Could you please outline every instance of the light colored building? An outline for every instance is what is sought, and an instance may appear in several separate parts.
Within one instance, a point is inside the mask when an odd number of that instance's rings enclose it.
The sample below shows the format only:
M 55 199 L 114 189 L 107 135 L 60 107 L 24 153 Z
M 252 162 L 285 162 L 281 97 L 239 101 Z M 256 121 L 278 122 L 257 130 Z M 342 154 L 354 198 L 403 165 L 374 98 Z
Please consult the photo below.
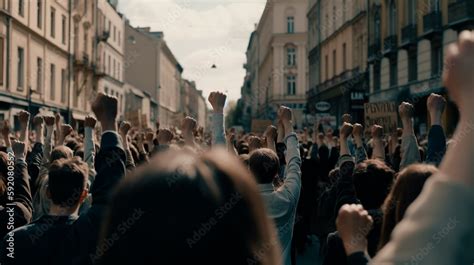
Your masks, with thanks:
M 124 84 L 125 99 L 124 116 L 125 120 L 130 121 L 134 127 L 141 128 L 155 128 L 154 120 L 155 122 L 157 117 L 153 116 L 157 113 L 158 106 L 156 101 L 152 99 L 150 94 L 129 84 Z
M 257 32 L 253 31 L 250 36 L 249 42 L 247 47 L 246 56 L 246 63 L 244 64 L 244 68 L 246 72 L 243 85 L 241 89 L 241 97 L 237 103 L 241 107 L 242 113 L 240 122 L 243 127 L 246 131 L 251 131 L 251 122 L 253 118 L 257 117 L 258 105 L 257 106 L 258 98 L 257 92 L 258 82 L 258 69 L 259 71 L 258 62 L 258 45 Z
M 46 1 L 42 0 L 31 1 L 11 0 L 0 1 L 0 68 L 0 115 L 16 124 L 16 113 L 23 109 L 27 109 L 33 113 L 55 111 L 67 116 L 69 106 L 69 82 L 68 78 L 70 69 L 69 62 L 69 6 L 67 0 Z
M 298 0 L 292 1 L 275 0 L 268 1 L 255 31 L 252 35 L 248 50 L 248 54 L 256 54 L 256 62 L 250 60 L 247 65 L 252 93 L 255 97 L 256 111 L 252 111 L 254 118 L 267 119 L 275 119 L 278 105 L 286 105 L 294 109 L 295 124 L 301 128 L 304 122 L 303 110 L 306 104 L 306 93 L 308 85 L 307 40 L 307 20 L 306 16 L 308 5 L 308 0 Z M 253 78 L 257 79 L 256 84 Z M 256 64 L 258 69 L 254 68 Z
M 126 28 L 126 69 L 126 82 L 149 93 L 151 97 L 157 101 L 159 105 L 157 117 L 162 127 L 179 126 L 182 117 L 181 108 L 182 73 L 183 69 L 165 42 L 163 32 L 151 32 L 149 28 L 134 28 L 127 23 Z
M 345 113 L 351 113 L 355 122 L 364 122 L 364 112 L 363 105 L 365 101 L 365 95 L 368 87 L 367 78 L 367 13 L 366 0 L 316 0 L 311 2 L 308 14 L 309 22 L 309 40 L 310 85 L 311 89 L 308 94 L 308 109 L 310 113 L 334 116 L 336 124 L 340 124 L 341 116 Z M 320 102 L 329 103 L 330 109 L 321 114 L 316 105 Z
M 124 82 L 124 63 L 125 43 L 124 39 L 125 33 L 125 20 L 122 14 L 117 11 L 115 6 L 110 3 L 106 0 L 97 0 L 97 8 L 96 33 L 96 40 L 92 39 L 87 41 L 92 43 L 97 40 L 97 79 L 97 90 L 117 97 L 119 104 L 119 115 L 123 116 L 124 102 L 124 92 L 123 88 Z
M 435 92 L 448 97 L 442 83 L 443 57 L 444 51 L 449 44 L 456 41 L 461 30 L 474 28 L 474 2 L 470 1 L 438 0 L 399 1 L 389 0 L 369 0 L 369 52 L 370 76 L 370 102 L 387 101 L 394 101 L 398 103 L 402 101 L 408 101 L 414 104 L 417 114 L 415 118 L 416 131 L 422 134 L 426 133 L 429 121 L 426 106 L 426 100 L 430 93 Z M 444 117 L 444 126 L 450 134 L 454 129 L 459 117 L 455 105 L 450 102 Z
M 203 96 L 202 91 L 197 89 L 195 82 L 184 79 L 183 82 L 181 97 L 182 117 L 189 116 L 195 118 L 199 126 L 205 128 L 206 124 L 207 107 L 205 98 Z

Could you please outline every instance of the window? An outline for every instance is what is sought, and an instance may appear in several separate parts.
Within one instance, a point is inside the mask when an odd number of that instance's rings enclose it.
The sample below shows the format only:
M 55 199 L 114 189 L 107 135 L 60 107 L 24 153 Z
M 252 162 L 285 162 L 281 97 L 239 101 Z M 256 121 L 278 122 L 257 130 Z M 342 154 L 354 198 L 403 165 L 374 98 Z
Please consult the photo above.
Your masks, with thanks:
M 112 75 L 115 79 L 116 77 L 116 61 L 117 60 L 113 59 L 113 71 Z
M 84 40 L 83 38 L 84 44 L 84 54 L 88 54 L 88 35 L 87 30 L 84 30 L 84 38 L 83 36 Z
M 62 17 L 62 44 L 66 44 L 66 18 L 63 14 Z
M 108 94 L 108 87 L 105 87 L 104 90 L 105 94 Z
M 432 43 L 431 52 L 431 59 L 432 71 L 431 71 L 433 76 L 437 76 L 441 74 L 442 68 L 442 63 L 443 65 L 442 58 L 442 54 L 441 45 L 438 43 Z
M 111 73 L 111 57 L 109 54 L 108 59 L 108 66 L 107 67 L 109 76 Z
M 337 19 L 336 7 L 334 4 L 333 9 L 333 16 L 332 20 L 333 32 L 336 31 L 337 27 L 336 19 Z
M 394 87 L 397 86 L 398 80 L 397 81 L 398 76 L 397 71 L 398 71 L 397 66 L 397 57 L 395 56 L 391 58 L 390 59 L 390 70 L 389 68 L 390 74 L 390 87 Z
M 396 35 L 397 31 L 397 8 L 395 0 L 391 0 L 390 2 L 389 9 L 389 36 L 393 36 Z
M 328 59 L 328 55 L 326 55 L 325 58 L 325 80 L 328 80 L 329 78 L 329 68 Z
M 118 31 L 118 46 L 121 46 L 121 31 Z
M 24 15 L 24 1 L 22 0 L 18 0 L 18 14 L 23 17 Z
M 374 85 L 374 91 L 379 91 L 381 87 L 381 63 L 378 59 L 374 64 L 374 82 L 373 87 Z
M 36 89 L 37 93 L 41 93 L 42 89 L 42 84 L 43 66 L 43 62 L 42 58 L 38 57 L 37 58 L 37 62 L 36 85 Z
M 61 101 L 62 103 L 66 103 L 67 93 L 66 86 L 67 82 L 66 75 L 66 71 L 65 69 L 61 69 Z
M 428 2 L 430 10 L 431 11 L 439 11 L 439 0 L 429 0 L 429 4 Z
M 50 66 L 50 98 L 53 102 L 55 99 L 55 82 L 56 84 L 55 75 L 55 66 L 56 65 L 52 64 Z
M 287 17 L 287 33 L 294 33 L 295 30 L 294 25 L 294 17 L 290 16 L 291 17 Z
M 408 81 L 416 81 L 417 79 L 417 50 L 415 49 L 408 52 L 408 68 L 409 72 Z
M 37 26 L 40 30 L 42 27 L 42 0 L 37 0 Z
M 296 64 L 296 48 L 292 47 L 288 48 L 287 49 L 287 65 L 290 66 L 295 66 Z
M 113 40 L 115 43 L 116 39 L 116 28 L 117 27 L 113 26 Z
M 342 50 L 343 48 L 343 71 L 346 71 L 347 69 L 347 57 L 346 50 L 347 46 L 346 48 L 346 43 L 343 43 Z
M 333 50 L 333 76 L 336 76 L 337 66 L 337 55 L 336 50 Z
M 4 73 L 3 75 L 4 68 L 4 38 L 0 36 L 0 85 L 4 85 L 3 84 Z
M 287 94 L 290 95 L 295 95 L 296 93 L 296 77 L 294 76 L 287 76 Z
M 17 56 L 18 56 L 17 61 L 17 86 L 19 91 L 22 91 L 24 86 L 24 49 L 20 47 L 18 47 L 17 52 L 18 53 Z
M 52 6 L 51 8 L 50 13 L 50 21 L 51 19 L 50 24 L 51 22 L 50 27 L 50 31 L 51 37 L 55 38 L 55 10 Z
M 407 8 L 407 13 L 406 11 L 407 19 L 407 25 L 412 25 L 416 24 L 417 2 L 416 0 L 407 0 L 405 4 Z
M 110 33 L 111 29 L 111 21 L 108 21 L 108 30 Z

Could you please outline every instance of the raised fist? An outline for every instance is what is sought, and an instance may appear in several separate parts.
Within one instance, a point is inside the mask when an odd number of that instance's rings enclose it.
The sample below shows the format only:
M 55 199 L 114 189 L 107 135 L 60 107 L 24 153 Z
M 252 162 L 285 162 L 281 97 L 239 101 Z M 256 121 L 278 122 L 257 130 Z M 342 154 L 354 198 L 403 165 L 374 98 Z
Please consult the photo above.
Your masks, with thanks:
M 121 123 L 119 129 L 119 133 L 124 136 L 128 134 L 128 133 L 131 128 L 131 124 L 128 122 L 125 121 Z
M 383 127 L 379 125 L 373 125 L 371 129 L 371 134 L 372 138 L 377 139 L 381 139 L 383 135 Z
M 102 123 L 106 122 L 111 123 L 112 121 L 115 125 L 115 121 L 117 116 L 118 109 L 118 105 L 117 98 L 101 93 L 99 93 L 96 98 L 91 107 L 98 121 Z
M 221 113 L 222 113 L 224 108 L 227 96 L 224 94 L 220 92 L 211 92 L 208 99 L 213 108 L 214 112 Z
M 402 120 L 405 119 L 410 119 L 414 117 L 414 109 L 413 105 L 407 102 L 402 102 L 399 107 L 399 113 Z
M 24 157 L 26 153 L 26 146 L 24 142 L 19 141 L 15 140 L 12 144 L 12 147 L 15 157 Z
M 34 117 L 33 121 L 33 125 L 36 127 L 40 127 L 40 126 L 42 127 L 44 123 L 44 118 L 41 116 L 38 115 Z
M 357 123 L 353 125 L 353 134 L 354 138 L 362 138 L 363 133 L 363 129 L 364 129 L 362 125 L 358 123 Z
M 43 117 L 45 122 L 47 126 L 54 126 L 55 122 L 55 117 L 53 116 L 45 116 Z
M 194 132 L 197 126 L 197 123 L 195 119 L 191 117 L 188 116 L 184 118 L 182 122 L 182 129 L 183 131 L 188 133 L 190 132 Z
M 346 204 L 340 208 L 338 216 L 336 220 L 336 226 L 343 243 L 347 255 L 353 254 L 353 253 L 361 251 L 363 252 L 366 251 L 367 245 L 367 241 L 366 237 L 371 230 L 373 222 L 372 218 L 364 208 L 360 205 L 351 204 L 351 205 Z
M 84 125 L 85 127 L 94 128 L 95 128 L 96 124 L 96 119 L 94 117 L 88 116 L 85 118 Z
M 9 139 L 10 129 L 9 121 L 8 120 L 4 120 L 2 125 L 1 132 L 2 135 L 5 140 L 8 139 Z
M 268 126 L 264 133 L 264 137 L 268 140 L 276 141 L 277 137 L 277 128 L 275 126 L 271 125 L 269 126 Z
M 353 125 L 349 123 L 345 122 L 341 128 L 340 133 L 341 138 L 347 139 L 351 134 L 353 130 Z
M 64 136 L 64 138 L 73 132 L 73 127 L 72 129 L 71 125 L 67 124 L 62 124 L 61 127 L 61 133 L 63 138 Z
M 462 32 L 461 32 L 456 43 L 450 45 L 446 50 L 444 71 L 443 76 L 444 86 L 448 89 L 450 97 L 460 108 L 462 113 L 464 108 L 466 111 L 465 115 L 472 115 L 472 111 L 467 111 L 470 105 L 472 109 L 472 101 L 474 97 L 474 91 L 473 87 L 474 81 L 474 76 L 472 72 L 474 68 L 474 35 L 471 31 L 467 30 Z
M 23 111 L 23 110 L 19 112 L 18 117 L 19 121 L 22 126 L 27 126 L 29 122 L 30 117 L 30 113 L 26 111 Z
M 160 145 L 169 145 L 174 137 L 172 132 L 168 129 L 161 129 L 158 131 L 158 135 L 157 138 Z
M 446 105 L 446 99 L 443 97 L 437 94 L 432 93 L 428 98 L 427 101 L 427 105 L 428 111 L 432 112 L 443 113 Z
M 278 115 L 279 121 L 280 119 L 283 123 L 287 122 L 290 122 L 292 119 L 292 110 L 289 108 L 285 106 L 280 106 L 279 110 L 278 111 Z

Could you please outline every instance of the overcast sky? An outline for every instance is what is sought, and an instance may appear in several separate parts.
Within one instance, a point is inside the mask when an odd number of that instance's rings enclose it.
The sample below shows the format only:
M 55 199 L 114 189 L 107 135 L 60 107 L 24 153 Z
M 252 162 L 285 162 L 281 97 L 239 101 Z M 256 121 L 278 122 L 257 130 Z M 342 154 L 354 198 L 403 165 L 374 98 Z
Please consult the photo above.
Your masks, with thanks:
M 119 9 L 130 21 L 132 26 L 149 27 L 154 31 L 163 31 L 166 42 L 184 69 L 183 76 L 188 79 L 195 80 L 199 89 L 203 90 L 206 97 L 212 90 L 218 90 L 226 93 L 231 100 L 237 100 L 240 96 L 240 91 L 245 73 L 243 66 L 245 62 L 245 53 L 250 35 L 259 19 L 263 11 L 266 0 L 119 0 Z M 213 64 L 217 65 L 217 69 L 210 69 Z

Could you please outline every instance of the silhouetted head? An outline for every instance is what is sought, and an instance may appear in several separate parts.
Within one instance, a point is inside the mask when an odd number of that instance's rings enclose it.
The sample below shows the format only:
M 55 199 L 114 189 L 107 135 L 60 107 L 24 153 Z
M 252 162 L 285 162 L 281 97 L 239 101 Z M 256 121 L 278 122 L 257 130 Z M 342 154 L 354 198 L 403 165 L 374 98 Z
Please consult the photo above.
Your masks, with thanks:
M 52 150 L 51 155 L 51 161 L 53 161 L 61 159 L 71 159 L 73 156 L 73 150 L 68 147 L 63 145 L 59 145 Z
M 266 148 L 260 148 L 250 153 L 249 164 L 250 171 L 252 172 L 256 179 L 259 184 L 265 184 L 272 183 L 274 179 L 278 174 L 280 166 L 279 159 L 277 155 L 273 150 Z
M 213 151 L 207 154 L 196 155 L 189 152 L 169 151 L 158 155 L 144 167 L 138 168 L 121 182 L 112 197 L 107 215 L 104 221 L 102 232 L 95 257 L 100 259 L 101 264 L 228 264 L 280 264 L 279 248 L 274 227 L 266 215 L 263 203 L 254 181 L 250 174 L 240 162 L 226 151 Z M 133 255 L 124 255 L 124 253 L 133 253 Z

